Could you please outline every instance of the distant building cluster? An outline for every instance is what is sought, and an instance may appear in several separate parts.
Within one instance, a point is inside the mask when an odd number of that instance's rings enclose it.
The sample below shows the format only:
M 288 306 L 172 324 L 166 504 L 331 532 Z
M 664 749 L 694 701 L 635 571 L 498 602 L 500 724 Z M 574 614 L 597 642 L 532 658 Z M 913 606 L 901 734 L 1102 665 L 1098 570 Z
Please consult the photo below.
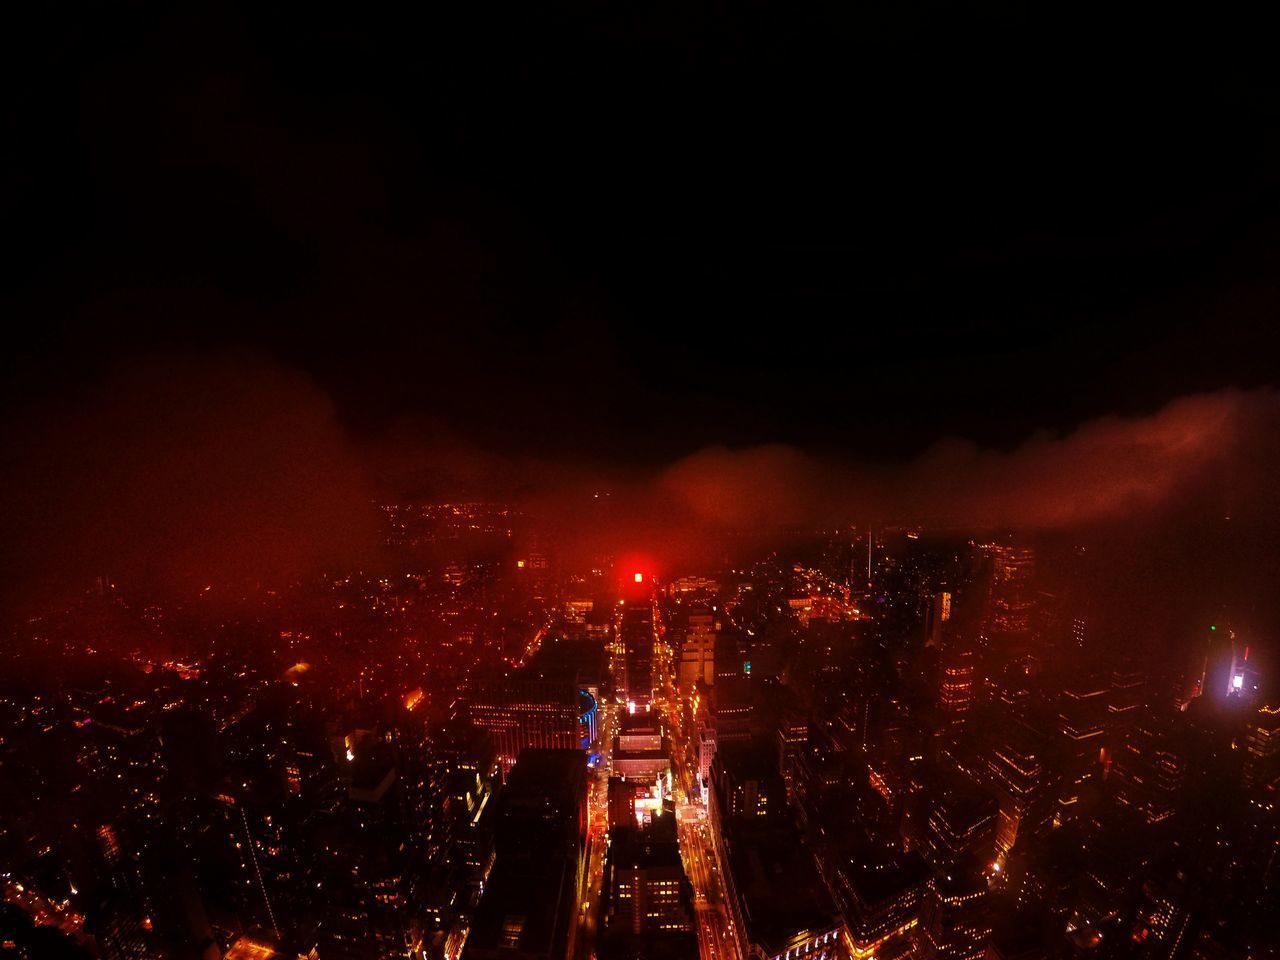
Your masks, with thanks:
M 378 575 L 353 571 L 242 598 L 234 616 L 209 593 L 168 606 L 103 577 L 80 601 L 28 622 L 0 654 L 0 956 L 162 960 L 873 960 L 1251 960 L 1280 951 L 1280 699 L 1274 695 L 1274 638 L 1251 636 L 1224 609 L 1135 616 L 1129 593 L 1100 577 L 1082 551 L 930 534 L 927 528 L 826 530 L 785 554 L 749 555 L 663 581 L 605 555 L 565 561 L 551 537 L 502 504 L 388 505 L 390 563 Z

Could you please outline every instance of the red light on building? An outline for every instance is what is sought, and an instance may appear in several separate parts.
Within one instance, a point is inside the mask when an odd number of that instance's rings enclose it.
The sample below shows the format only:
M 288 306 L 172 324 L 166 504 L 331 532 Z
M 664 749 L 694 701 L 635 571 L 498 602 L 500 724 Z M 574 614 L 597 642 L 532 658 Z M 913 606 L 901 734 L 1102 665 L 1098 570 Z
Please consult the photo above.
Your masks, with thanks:
M 644 578 L 642 573 L 638 572 L 634 574 L 634 583 L 642 583 Z

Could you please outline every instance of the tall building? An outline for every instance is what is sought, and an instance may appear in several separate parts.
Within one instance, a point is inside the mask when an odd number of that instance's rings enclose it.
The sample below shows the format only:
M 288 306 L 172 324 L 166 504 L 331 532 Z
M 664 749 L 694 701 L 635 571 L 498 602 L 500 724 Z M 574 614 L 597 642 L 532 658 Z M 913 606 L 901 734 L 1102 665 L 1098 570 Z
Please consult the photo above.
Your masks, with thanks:
M 462 884 L 478 889 L 491 868 L 493 859 L 493 840 L 490 825 L 496 788 L 497 763 L 489 738 L 473 728 L 466 727 L 439 731 L 431 740 L 429 769 L 423 773 L 438 793 L 439 813 L 439 828 L 433 832 L 433 840 L 438 839 L 438 853 L 433 857 L 447 867 Z
M 1023 832 L 1036 833 L 1049 822 L 1052 799 L 1049 789 L 1049 775 L 1042 761 L 1044 746 L 1042 738 L 1028 727 L 1015 723 L 998 732 L 987 759 L 986 779 L 996 791 L 999 804 L 999 820 L 996 839 L 997 859 L 1002 860 Z
M 611 776 L 608 781 L 607 790 L 607 820 L 609 828 L 629 824 L 634 824 L 637 820 L 637 811 L 641 801 L 652 796 L 652 788 L 642 783 L 630 780 L 625 780 L 619 776 Z
M 1035 571 L 1035 552 L 1031 548 L 993 544 L 983 545 L 983 550 L 991 563 L 991 591 L 988 610 L 988 622 L 992 629 L 1007 634 L 1021 633 L 1030 629 L 1030 612 L 1033 605 L 1030 587 Z
M 631 710 L 648 710 L 653 697 L 654 689 L 653 661 L 655 638 L 655 630 L 652 601 L 629 602 L 624 606 L 620 628 L 620 641 L 623 647 L 623 673 L 621 687 L 625 701 Z
M 989 564 L 989 586 L 981 635 L 986 648 L 986 671 L 994 674 L 996 666 L 1023 662 L 1031 650 L 1034 597 L 1032 586 L 1035 570 L 1035 552 L 1029 548 L 996 544 L 985 544 L 982 551 Z
M 787 711 L 778 721 L 778 762 L 786 787 L 788 798 L 793 797 L 794 779 L 797 762 L 809 739 L 810 725 L 806 718 L 793 712 Z
M 712 613 L 703 606 L 689 612 L 687 629 L 681 649 L 678 670 L 678 681 L 681 690 L 688 693 L 698 681 L 709 687 L 715 682 L 715 650 L 716 632 Z
M 1063 777 L 1055 817 L 1061 822 L 1071 819 L 1087 785 L 1092 782 L 1099 771 L 1106 727 L 1109 687 L 1106 681 L 1087 678 L 1070 685 L 1063 692 L 1059 707 L 1058 726 L 1061 770 Z
M 754 694 L 755 681 L 751 673 L 752 662 L 740 649 L 734 638 L 722 636 L 718 638 L 715 650 L 716 667 L 715 685 L 711 688 L 709 709 L 710 721 L 716 732 L 717 742 L 722 743 L 750 740 L 755 731 L 755 716 L 756 698 Z
M 912 931 L 919 922 L 922 899 L 930 873 L 927 864 L 915 853 L 900 854 L 878 848 L 861 850 L 846 859 L 836 870 L 834 885 L 838 901 L 847 923 L 845 952 L 853 960 L 865 960 L 885 954 L 894 954 L 909 949 Z
M 1143 713 L 1131 724 L 1122 747 L 1116 752 L 1111 772 L 1116 802 L 1140 814 L 1148 823 L 1158 823 L 1170 818 L 1175 811 L 1178 792 L 1184 777 L 1185 759 L 1174 743 L 1171 717 L 1162 711 L 1152 710 Z
M 520 754 L 500 798 L 496 835 L 497 860 L 476 910 L 462 956 L 464 960 L 565 960 L 571 952 L 585 865 L 588 769 L 582 752 L 570 750 L 525 750 Z
M 973 706 L 975 686 L 976 654 L 972 641 L 961 634 L 954 633 L 944 637 L 940 658 L 940 673 L 938 697 L 938 707 L 943 720 L 952 725 L 964 724 Z
M 698 783 L 702 787 L 704 803 L 707 799 L 707 794 L 710 789 L 712 765 L 718 748 L 718 743 L 715 727 L 704 727 L 699 731 L 698 740 Z
M 763 744 L 733 742 L 720 745 L 713 761 L 711 775 L 716 801 L 712 813 L 718 818 L 721 831 L 728 821 L 748 821 L 775 820 L 787 817 L 787 806 L 785 784 L 771 753 Z
M 711 831 L 721 866 L 726 901 L 732 922 L 732 932 L 742 956 L 779 960 L 804 956 L 810 960 L 833 960 L 838 954 L 844 926 L 814 860 L 799 836 L 788 808 L 784 783 L 777 766 L 775 753 L 766 742 L 721 744 L 712 763 Z
M 317 947 L 321 955 L 339 960 L 376 960 L 389 954 L 406 952 L 412 944 L 416 905 L 407 902 L 407 834 L 413 825 L 406 819 L 405 785 L 399 778 L 398 757 L 392 745 L 372 732 L 358 731 L 342 738 L 341 781 L 347 790 L 341 804 L 329 813 L 324 833 L 327 857 L 321 859 L 316 880 L 335 907 L 324 915 Z M 276 913 L 283 920 L 288 914 L 282 909 Z
M 992 931 L 987 880 L 976 866 L 968 868 L 958 867 L 950 872 L 933 874 L 927 882 L 923 894 L 916 953 L 920 960 L 977 960 L 985 955 Z
M 635 821 L 611 828 L 603 884 L 605 898 L 606 938 L 659 937 L 665 934 L 691 933 L 694 929 L 692 890 L 683 868 L 678 846 L 674 814 L 654 817 L 647 825 L 639 826 Z M 682 938 L 693 944 L 696 956 L 696 940 Z
M 590 745 L 595 732 L 596 702 L 590 694 L 579 689 L 577 683 L 567 680 L 526 679 L 517 677 L 479 693 L 469 706 L 472 724 L 491 735 L 499 758 L 508 767 L 524 749 L 583 749 Z
M 937 870 L 947 872 L 966 860 L 988 865 L 994 856 L 999 814 L 998 802 L 975 786 L 958 777 L 943 784 L 934 801 L 925 822 L 921 852 Z
M 952 610 L 952 596 L 950 592 L 939 592 L 931 595 L 926 609 L 925 623 L 926 639 L 926 647 L 940 647 L 942 643 L 945 625 L 951 620 Z
M 1244 767 L 1244 779 L 1248 786 L 1263 787 L 1274 783 L 1280 776 L 1280 706 L 1263 705 L 1248 721 L 1246 739 L 1246 753 Z
M 1111 673 L 1106 722 L 1108 744 L 1114 748 L 1121 744 L 1128 730 L 1140 712 L 1146 700 L 1146 673 L 1134 658 L 1126 658 L 1115 666 Z
M 793 830 L 784 828 L 775 831 L 739 833 L 725 842 L 723 881 L 732 924 L 732 932 L 742 956 L 772 960 L 802 957 L 811 960 L 837 960 L 846 928 L 810 853 Z

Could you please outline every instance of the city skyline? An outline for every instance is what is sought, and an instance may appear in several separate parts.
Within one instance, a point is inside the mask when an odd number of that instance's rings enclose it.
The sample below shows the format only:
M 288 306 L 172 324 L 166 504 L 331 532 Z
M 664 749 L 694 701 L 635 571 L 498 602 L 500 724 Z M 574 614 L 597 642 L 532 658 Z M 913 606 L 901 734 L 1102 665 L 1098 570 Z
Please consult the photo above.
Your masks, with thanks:
M 8 247 L 0 378 L 0 960 L 1276 960 L 1280 954 L 1280 127 L 1271 25 L 1234 10 L 953 2 L 393 4 L 138 3 L 21 7 L 9 19 L 0 195 Z

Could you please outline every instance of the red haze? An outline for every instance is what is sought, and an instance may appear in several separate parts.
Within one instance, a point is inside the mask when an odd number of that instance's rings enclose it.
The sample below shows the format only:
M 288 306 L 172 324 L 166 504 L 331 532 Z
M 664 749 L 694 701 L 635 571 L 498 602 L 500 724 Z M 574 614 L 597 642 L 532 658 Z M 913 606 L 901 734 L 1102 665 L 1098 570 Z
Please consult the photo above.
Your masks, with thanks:
M 210 359 L 158 357 L 121 367 L 84 398 L 31 411 L 13 429 L 3 467 L 5 582 L 22 588 L 59 581 L 75 583 L 99 575 L 191 593 L 212 582 L 222 586 L 262 580 L 275 584 L 331 564 L 346 567 L 366 556 L 377 539 L 371 491 L 325 395 L 304 377 L 256 356 L 223 356 Z
M 894 467 L 820 462 L 786 446 L 768 446 L 736 451 L 713 447 L 686 458 L 661 473 L 655 487 L 701 521 L 714 526 L 776 529 L 869 517 L 883 521 L 925 519 L 970 530 L 1009 528 L 1032 530 L 1060 529 L 1143 514 L 1165 507 L 1207 480 L 1225 481 L 1233 472 L 1257 462 L 1271 439 L 1280 405 L 1275 391 L 1227 391 L 1178 399 L 1151 416 L 1130 418 L 1110 416 L 1091 421 L 1062 437 L 1039 434 L 1011 452 L 984 450 L 958 439 L 940 442 L 912 462 Z

